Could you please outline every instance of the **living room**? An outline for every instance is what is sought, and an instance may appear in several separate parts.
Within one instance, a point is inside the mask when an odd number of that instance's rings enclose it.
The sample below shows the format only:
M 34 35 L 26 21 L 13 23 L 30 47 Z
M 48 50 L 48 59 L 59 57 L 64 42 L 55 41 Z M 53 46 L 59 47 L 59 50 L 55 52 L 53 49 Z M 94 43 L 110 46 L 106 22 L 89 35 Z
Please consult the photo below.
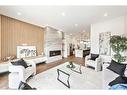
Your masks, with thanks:
M 118 79 L 120 74 L 126 73 L 124 77 L 124 87 L 127 84 L 126 79 L 127 72 L 126 67 L 126 53 L 126 44 L 127 30 L 126 26 L 127 22 L 127 7 L 125 6 L 0 6 L 0 40 L 1 38 L 0 45 L 0 57 L 1 61 L 0 66 L 0 89 L 26 89 L 21 86 L 25 84 L 32 89 L 88 89 L 92 90 L 97 89 L 114 89 L 114 86 L 110 85 L 112 81 L 114 82 L 117 77 Z M 115 53 L 112 47 L 111 40 L 114 36 L 119 37 L 120 41 L 123 40 L 122 47 L 125 47 L 120 57 L 124 59 L 118 60 L 114 58 Z M 112 71 L 107 70 L 108 65 L 112 69 L 112 65 L 108 63 L 118 63 L 121 62 L 125 64 L 120 65 L 123 71 L 119 73 L 113 69 Z M 119 86 L 118 84 L 122 82 L 117 82 L 117 86 Z M 116 66 L 119 64 L 113 65 Z

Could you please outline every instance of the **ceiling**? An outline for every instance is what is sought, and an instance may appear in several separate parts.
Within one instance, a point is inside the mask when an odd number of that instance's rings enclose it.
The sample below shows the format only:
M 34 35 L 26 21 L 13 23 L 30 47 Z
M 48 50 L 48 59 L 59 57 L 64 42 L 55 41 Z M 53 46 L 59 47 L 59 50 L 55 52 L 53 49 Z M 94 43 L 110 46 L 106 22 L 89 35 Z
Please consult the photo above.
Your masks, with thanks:
M 75 33 L 84 32 L 90 31 L 90 24 L 98 22 L 103 21 L 110 19 L 127 14 L 127 6 L 0 6 L 0 12 L 1 14 L 9 16 L 26 22 L 37 25 L 44 27 L 47 26 L 51 26 L 64 32 L 70 33 L 71 34 Z

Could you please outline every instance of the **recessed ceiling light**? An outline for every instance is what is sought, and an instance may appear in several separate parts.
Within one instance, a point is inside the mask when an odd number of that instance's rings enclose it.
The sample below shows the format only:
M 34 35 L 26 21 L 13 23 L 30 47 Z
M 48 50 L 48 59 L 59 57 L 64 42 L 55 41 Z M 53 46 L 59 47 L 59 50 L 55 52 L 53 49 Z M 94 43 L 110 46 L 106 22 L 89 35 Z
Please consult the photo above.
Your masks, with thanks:
M 21 12 L 17 12 L 17 15 L 21 15 Z
M 108 13 L 104 13 L 104 17 L 107 17 L 108 15 Z
M 75 27 L 79 26 L 77 25 L 79 24 L 75 24 Z
M 84 32 L 86 32 L 85 28 L 83 31 Z
M 66 13 L 64 12 L 61 13 L 62 16 L 66 16 Z
M 62 32 L 63 30 L 62 29 L 58 30 Z
M 49 26 L 49 24 L 46 24 L 46 26 Z

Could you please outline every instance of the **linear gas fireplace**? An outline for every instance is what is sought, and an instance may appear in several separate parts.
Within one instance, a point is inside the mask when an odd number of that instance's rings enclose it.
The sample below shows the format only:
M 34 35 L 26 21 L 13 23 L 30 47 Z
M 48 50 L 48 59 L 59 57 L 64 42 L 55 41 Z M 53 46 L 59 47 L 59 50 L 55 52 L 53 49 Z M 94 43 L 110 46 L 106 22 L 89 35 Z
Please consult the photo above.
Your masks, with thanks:
M 56 50 L 52 51 L 49 51 L 49 56 L 51 57 L 61 55 L 61 50 Z

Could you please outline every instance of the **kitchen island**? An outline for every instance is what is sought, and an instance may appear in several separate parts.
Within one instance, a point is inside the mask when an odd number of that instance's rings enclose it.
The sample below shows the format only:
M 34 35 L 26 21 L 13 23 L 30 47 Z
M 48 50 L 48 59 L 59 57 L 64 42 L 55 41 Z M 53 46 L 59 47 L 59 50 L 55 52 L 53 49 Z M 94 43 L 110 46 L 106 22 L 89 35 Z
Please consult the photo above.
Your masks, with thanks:
M 75 52 L 75 57 L 79 57 L 82 58 L 90 54 L 90 49 L 76 49 Z

